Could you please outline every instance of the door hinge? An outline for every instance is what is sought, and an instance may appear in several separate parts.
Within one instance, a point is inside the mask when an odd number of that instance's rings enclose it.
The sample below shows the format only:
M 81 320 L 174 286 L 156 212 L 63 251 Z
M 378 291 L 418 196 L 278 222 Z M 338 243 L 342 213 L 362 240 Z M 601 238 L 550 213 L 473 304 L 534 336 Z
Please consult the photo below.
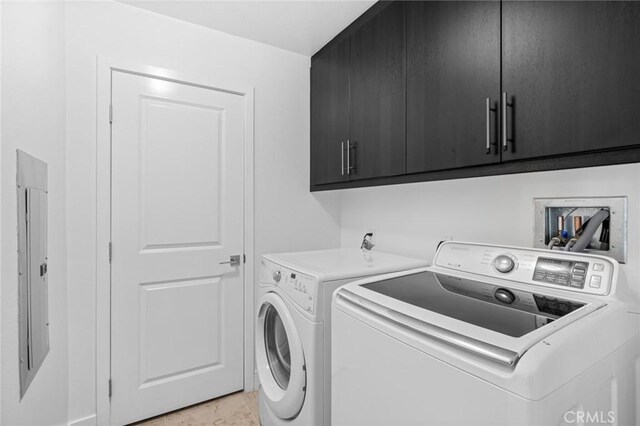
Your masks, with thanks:
M 109 106 L 109 123 L 112 123 L 113 119 L 113 108 L 111 103 Z
M 247 255 L 243 254 L 243 263 L 246 263 L 246 256 Z
M 112 260 L 112 253 L 113 255 L 112 246 L 112 242 L 109 242 L 108 252 L 109 262 L 110 264 Z
M 113 380 L 109 379 L 108 384 L 108 395 L 110 399 L 112 396 L 112 381 Z

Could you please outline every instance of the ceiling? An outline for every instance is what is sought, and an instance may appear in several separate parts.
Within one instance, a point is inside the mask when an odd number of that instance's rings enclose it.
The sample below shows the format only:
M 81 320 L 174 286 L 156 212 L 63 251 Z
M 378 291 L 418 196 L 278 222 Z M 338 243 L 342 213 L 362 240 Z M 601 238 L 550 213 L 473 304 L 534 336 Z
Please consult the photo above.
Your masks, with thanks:
M 376 2 L 371 0 L 291 0 L 287 1 L 223 0 L 120 0 L 125 3 L 188 22 L 256 41 L 308 56 L 312 55 Z

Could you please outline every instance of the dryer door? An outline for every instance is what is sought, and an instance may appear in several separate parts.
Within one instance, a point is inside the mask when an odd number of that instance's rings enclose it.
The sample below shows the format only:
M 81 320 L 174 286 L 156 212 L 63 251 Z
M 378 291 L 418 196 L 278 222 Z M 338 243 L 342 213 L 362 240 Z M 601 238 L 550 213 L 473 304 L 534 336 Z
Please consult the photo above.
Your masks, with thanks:
M 306 389 L 306 370 L 303 347 L 289 308 L 280 296 L 272 291 L 263 296 L 259 303 L 256 331 L 256 353 L 258 374 L 264 395 L 269 405 L 277 416 L 283 419 L 289 419 L 295 417 L 301 410 L 304 400 Z

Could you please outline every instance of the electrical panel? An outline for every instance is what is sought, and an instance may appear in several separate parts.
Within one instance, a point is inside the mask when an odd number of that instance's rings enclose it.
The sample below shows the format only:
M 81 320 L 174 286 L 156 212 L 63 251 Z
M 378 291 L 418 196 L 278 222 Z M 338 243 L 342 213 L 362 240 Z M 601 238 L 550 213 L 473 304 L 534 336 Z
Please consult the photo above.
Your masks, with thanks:
M 47 164 L 30 155 L 18 150 L 17 155 L 18 240 L 19 276 L 19 351 L 20 395 L 24 395 L 44 361 L 49 351 L 48 286 L 47 231 L 47 200 L 48 196 L 47 183 Z

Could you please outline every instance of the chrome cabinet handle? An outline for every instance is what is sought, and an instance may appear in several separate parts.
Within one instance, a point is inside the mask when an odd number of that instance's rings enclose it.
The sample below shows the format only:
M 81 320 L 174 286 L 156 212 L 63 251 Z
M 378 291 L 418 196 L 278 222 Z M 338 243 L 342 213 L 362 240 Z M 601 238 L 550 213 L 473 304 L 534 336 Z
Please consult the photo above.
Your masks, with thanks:
M 490 99 L 488 96 L 486 99 L 486 154 L 490 154 L 491 152 L 490 130 Z
M 341 173 L 343 177 L 344 175 L 344 142 L 341 142 Z
M 351 143 L 350 140 L 347 140 L 347 174 L 350 176 L 352 169 L 355 173 L 356 167 L 352 165 L 351 161 L 351 157 L 350 154 L 351 150 L 355 150 L 357 148 L 357 144 L 355 143 Z
M 513 100 L 510 104 L 507 100 L 507 92 L 503 92 L 502 97 L 502 118 L 503 148 L 504 152 L 508 150 L 508 142 L 514 143 L 514 136 L 508 139 L 507 130 L 507 108 L 509 107 L 513 108 L 514 106 Z M 513 131 L 513 126 L 512 129 Z
M 507 92 L 503 92 L 502 97 L 502 122 L 503 144 L 503 151 L 507 151 L 508 147 L 507 132 L 507 125 L 506 120 L 507 112 L 506 114 L 507 102 Z
M 231 266 L 236 266 L 240 265 L 240 255 L 231 255 L 230 258 L 230 260 L 228 261 L 219 262 L 219 264 L 228 264 Z
M 350 145 L 350 141 L 351 140 L 347 139 L 347 175 L 350 175 L 351 168 L 350 155 L 350 149 L 351 149 Z
M 491 112 L 497 111 L 497 106 L 492 108 L 491 105 L 491 100 L 489 96 L 486 100 L 486 153 L 488 156 L 491 152 L 491 145 L 497 145 L 497 141 L 492 142 L 491 137 Z M 497 134 L 496 137 L 497 139 Z

